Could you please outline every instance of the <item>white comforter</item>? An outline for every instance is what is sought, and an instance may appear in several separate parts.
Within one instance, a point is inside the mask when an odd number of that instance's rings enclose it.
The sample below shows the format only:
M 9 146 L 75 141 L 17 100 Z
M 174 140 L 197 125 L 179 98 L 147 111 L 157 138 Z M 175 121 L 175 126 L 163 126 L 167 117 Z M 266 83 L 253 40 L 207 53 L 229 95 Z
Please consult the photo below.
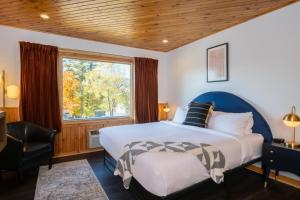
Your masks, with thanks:
M 160 142 L 169 141 L 182 142 L 205 143 L 217 146 L 222 152 L 226 158 L 225 170 L 232 169 L 253 159 L 260 157 L 262 148 L 263 138 L 260 134 L 253 134 L 241 137 L 236 137 L 220 132 L 208 129 L 184 125 L 171 122 L 158 122 L 154 123 L 140 124 L 113 127 L 100 129 L 100 143 L 111 156 L 116 160 L 121 156 L 124 145 L 136 141 L 153 141 Z M 170 152 L 148 152 L 137 157 L 132 170 L 134 178 L 148 191 L 158 196 L 165 196 L 188 187 L 204 180 L 210 177 L 205 168 L 197 158 L 190 154 L 186 154 Z

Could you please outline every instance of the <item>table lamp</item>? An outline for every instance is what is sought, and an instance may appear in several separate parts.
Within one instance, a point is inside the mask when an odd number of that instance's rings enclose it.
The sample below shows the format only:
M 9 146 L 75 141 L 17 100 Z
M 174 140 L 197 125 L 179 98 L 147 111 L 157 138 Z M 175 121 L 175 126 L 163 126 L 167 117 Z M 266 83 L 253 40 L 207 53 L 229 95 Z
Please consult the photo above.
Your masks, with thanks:
M 167 120 L 169 120 L 168 113 L 169 113 L 171 109 L 166 105 L 163 109 L 163 110 L 166 114 Z
M 163 111 L 167 113 L 170 112 L 170 108 L 166 106 L 163 110 Z
M 292 112 L 288 114 L 285 115 L 283 119 L 284 124 L 289 127 L 293 128 L 293 140 L 290 142 L 286 142 L 286 145 L 294 149 L 300 147 L 300 144 L 296 142 L 295 131 L 296 133 L 296 127 L 300 125 L 300 118 L 296 113 L 296 108 L 294 105 L 292 108 Z

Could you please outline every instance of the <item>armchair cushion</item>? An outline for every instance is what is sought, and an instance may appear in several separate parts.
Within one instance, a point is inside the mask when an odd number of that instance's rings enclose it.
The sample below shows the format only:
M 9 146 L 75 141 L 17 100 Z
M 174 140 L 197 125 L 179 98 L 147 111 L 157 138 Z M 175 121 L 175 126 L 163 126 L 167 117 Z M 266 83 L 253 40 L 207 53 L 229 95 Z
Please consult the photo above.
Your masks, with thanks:
M 25 143 L 23 146 L 23 152 L 25 157 L 23 158 L 28 159 L 32 159 L 33 157 L 37 157 L 43 154 L 47 153 L 51 153 L 51 144 L 49 143 L 37 142 L 34 142 L 30 143 Z

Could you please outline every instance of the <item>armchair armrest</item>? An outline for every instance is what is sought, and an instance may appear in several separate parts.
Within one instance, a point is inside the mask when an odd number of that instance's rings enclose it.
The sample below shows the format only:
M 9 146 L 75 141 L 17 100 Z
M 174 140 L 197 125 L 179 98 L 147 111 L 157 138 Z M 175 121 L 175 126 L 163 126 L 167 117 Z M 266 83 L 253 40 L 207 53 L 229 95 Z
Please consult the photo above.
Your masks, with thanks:
M 55 129 L 48 129 L 55 134 L 57 134 L 59 132 Z
M 18 122 L 13 122 L 7 123 L 8 135 L 9 135 L 15 138 L 23 141 L 24 142 L 26 141 L 25 130 L 25 123 L 21 121 L 16 121 Z
M 51 145 L 52 151 L 52 155 L 54 151 L 54 139 L 57 132 L 56 130 L 52 129 L 48 129 L 33 123 L 21 121 L 20 122 L 16 122 L 10 123 L 7 124 L 8 128 L 8 134 L 9 134 L 20 140 L 21 140 L 25 143 L 37 142 L 41 142 L 50 143 Z
M 48 142 L 52 143 L 55 135 L 56 134 L 56 130 L 52 129 L 48 129 L 33 123 L 21 121 L 17 122 L 7 123 L 8 130 L 8 134 L 23 141 L 24 143 L 31 142 Z
M 56 134 L 55 130 L 45 128 L 40 126 L 36 124 L 30 123 L 26 123 L 26 128 L 27 139 L 30 141 L 48 142 L 52 143 L 54 139 L 55 134 Z

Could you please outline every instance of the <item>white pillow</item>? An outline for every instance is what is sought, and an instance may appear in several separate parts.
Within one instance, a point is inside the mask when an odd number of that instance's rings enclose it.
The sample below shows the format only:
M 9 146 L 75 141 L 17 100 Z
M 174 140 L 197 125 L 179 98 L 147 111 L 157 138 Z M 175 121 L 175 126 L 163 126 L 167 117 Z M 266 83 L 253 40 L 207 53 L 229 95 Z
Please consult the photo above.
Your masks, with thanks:
M 213 111 L 208 123 L 208 128 L 220 131 L 227 133 L 231 135 L 239 136 L 243 136 L 252 133 L 252 128 L 254 124 L 252 112 L 240 113 L 230 113 L 215 111 Z
M 188 109 L 181 107 L 177 107 L 175 115 L 173 119 L 173 122 L 179 123 L 183 123 L 186 117 L 188 110 Z

